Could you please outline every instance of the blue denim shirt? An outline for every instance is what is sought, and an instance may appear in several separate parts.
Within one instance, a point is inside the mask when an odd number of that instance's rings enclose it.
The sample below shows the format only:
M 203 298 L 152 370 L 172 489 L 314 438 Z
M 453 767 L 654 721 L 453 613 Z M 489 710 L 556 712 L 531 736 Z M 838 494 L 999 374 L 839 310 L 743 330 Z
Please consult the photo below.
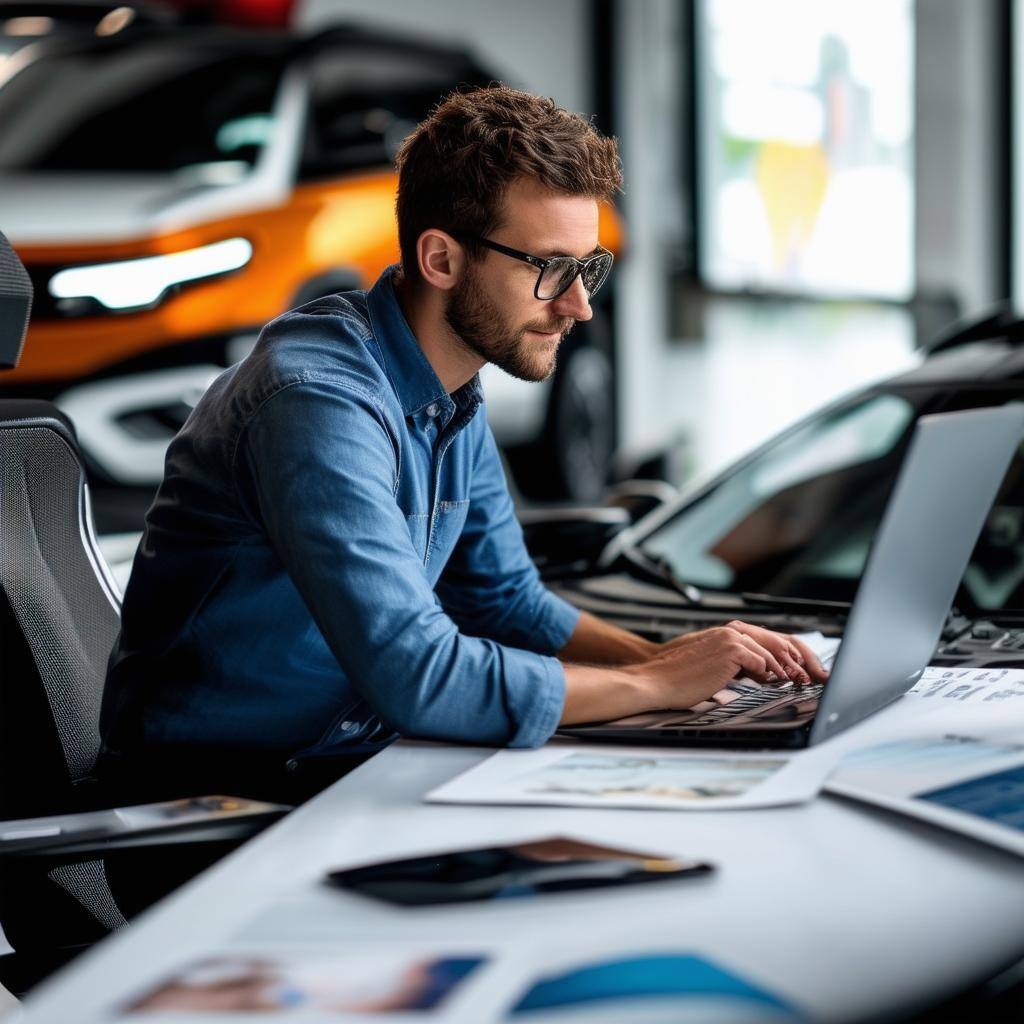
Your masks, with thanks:
M 479 409 L 482 395 L 477 377 L 449 396 L 403 318 L 389 269 L 371 289 L 319 299 L 270 322 L 248 359 L 224 372 L 205 394 L 168 450 L 164 478 L 150 512 L 125 595 L 120 636 L 111 656 L 100 726 L 111 750 L 155 752 L 162 744 L 296 756 L 356 752 L 388 742 L 395 734 L 494 745 L 533 747 L 546 741 L 559 721 L 564 701 L 564 671 L 553 655 L 569 638 L 579 613 L 544 588 L 523 544 L 492 433 Z

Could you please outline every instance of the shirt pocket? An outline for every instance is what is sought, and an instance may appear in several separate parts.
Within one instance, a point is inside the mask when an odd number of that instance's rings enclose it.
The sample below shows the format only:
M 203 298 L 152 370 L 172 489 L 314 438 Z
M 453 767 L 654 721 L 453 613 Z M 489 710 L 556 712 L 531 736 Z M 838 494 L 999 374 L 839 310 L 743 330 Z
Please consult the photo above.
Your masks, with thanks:
M 428 518 L 427 526 L 429 547 L 424 558 L 425 567 L 437 569 L 431 576 L 437 576 L 447 562 L 462 532 L 468 512 L 469 499 L 454 501 L 439 501 L 435 507 L 432 527 Z
M 410 513 L 405 516 L 412 544 L 422 563 L 426 561 L 426 547 L 430 521 L 430 515 L 426 513 Z

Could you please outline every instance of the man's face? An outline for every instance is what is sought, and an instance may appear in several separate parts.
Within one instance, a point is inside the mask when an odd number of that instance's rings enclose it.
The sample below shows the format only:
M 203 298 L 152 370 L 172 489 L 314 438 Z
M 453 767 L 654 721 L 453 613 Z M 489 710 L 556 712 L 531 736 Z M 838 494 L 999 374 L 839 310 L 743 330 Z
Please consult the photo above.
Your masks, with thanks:
M 558 347 L 578 320 L 589 320 L 592 314 L 585 289 L 579 276 L 562 296 L 546 301 L 534 298 L 537 267 L 486 249 L 483 258 L 467 264 L 459 283 L 449 292 L 446 313 L 447 325 L 474 353 L 516 377 L 531 381 L 541 381 L 553 373 Z M 583 258 L 593 253 L 598 241 L 598 204 L 594 199 L 551 193 L 534 182 L 521 179 L 509 187 L 504 200 L 502 224 L 489 236 L 491 240 L 542 258 L 565 254 Z

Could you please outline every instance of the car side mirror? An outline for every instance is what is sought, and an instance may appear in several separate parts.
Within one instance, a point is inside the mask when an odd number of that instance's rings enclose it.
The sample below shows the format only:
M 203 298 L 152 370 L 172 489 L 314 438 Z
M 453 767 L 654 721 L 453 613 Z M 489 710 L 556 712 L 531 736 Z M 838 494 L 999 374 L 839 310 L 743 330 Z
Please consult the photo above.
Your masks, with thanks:
M 632 522 L 629 512 L 625 508 L 601 506 L 527 509 L 518 511 L 519 521 L 523 528 L 526 545 L 543 578 L 550 579 L 577 574 L 593 564 L 612 538 Z
M 550 579 L 579 574 L 594 565 L 601 554 L 615 536 L 647 514 L 674 498 L 678 492 L 670 484 L 653 480 L 631 480 L 615 486 L 608 491 L 606 505 L 591 507 L 570 506 L 550 508 L 520 509 L 518 514 L 528 549 L 543 578 Z
M 635 523 L 657 508 L 674 501 L 679 495 L 678 489 L 665 481 L 652 479 L 631 479 L 613 486 L 606 493 L 606 506 L 624 508 L 630 516 L 631 523 Z

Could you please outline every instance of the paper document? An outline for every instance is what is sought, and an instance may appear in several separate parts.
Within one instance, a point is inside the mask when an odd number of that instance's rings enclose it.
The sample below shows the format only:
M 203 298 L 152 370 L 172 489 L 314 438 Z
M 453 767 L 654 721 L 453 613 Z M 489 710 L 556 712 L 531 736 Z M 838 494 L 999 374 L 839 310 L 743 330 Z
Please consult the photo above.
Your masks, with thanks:
M 924 698 L 934 703 L 961 703 L 1018 706 L 1024 708 L 1024 669 L 941 666 L 928 666 L 907 696 Z M 827 638 L 820 632 L 795 634 L 822 658 L 835 654 L 840 644 L 839 638 Z
M 256 1014 L 271 1018 L 335 1020 L 350 1015 L 388 1015 L 415 1011 L 419 1016 L 442 1008 L 452 996 L 487 960 L 476 953 L 454 955 L 407 952 L 364 944 L 345 947 L 279 948 L 256 946 L 227 949 L 183 965 L 133 998 L 120 1009 L 131 1015 L 207 1017 L 211 1014 Z
M 825 786 L 831 792 L 877 804 L 972 836 L 1024 856 L 1024 741 L 1018 729 L 1007 726 L 1000 730 L 986 729 L 985 735 L 951 733 L 896 740 L 850 753 Z
M 120 808 L 81 812 L 49 817 L 7 820 L 0 829 L 0 854 L 10 851 L 72 847 L 95 841 L 114 846 L 119 840 L 152 832 L 180 832 L 212 822 L 266 815 L 270 812 L 286 813 L 288 807 L 255 800 L 214 795 L 181 799 Z
M 1024 670 L 1000 668 L 966 668 L 929 666 L 912 689 L 909 695 L 936 703 L 957 703 L 986 704 L 991 706 L 1018 707 L 1024 710 Z
M 534 1024 L 619 1024 L 623 1021 L 642 1021 L 648 1024 L 678 1024 L 682 1021 L 768 1022 L 804 1020 L 803 1015 L 774 993 L 698 954 L 659 950 L 589 960 L 548 971 L 523 992 L 505 1019 L 513 1021 L 526 1020 Z
M 427 802 L 532 805 L 562 805 L 592 807 L 674 810 L 701 810 L 760 807 L 804 802 L 815 795 L 842 754 L 836 744 L 797 753 L 669 752 L 649 747 L 600 747 L 554 742 L 539 750 L 500 752 L 426 795 Z

